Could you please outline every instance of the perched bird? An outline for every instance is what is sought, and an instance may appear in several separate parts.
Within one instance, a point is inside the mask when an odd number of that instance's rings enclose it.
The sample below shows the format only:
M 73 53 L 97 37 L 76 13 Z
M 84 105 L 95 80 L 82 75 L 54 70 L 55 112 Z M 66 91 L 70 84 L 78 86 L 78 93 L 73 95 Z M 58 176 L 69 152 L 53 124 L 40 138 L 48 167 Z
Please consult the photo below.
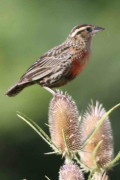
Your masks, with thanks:
M 26 87 L 34 84 L 38 84 L 46 88 L 47 89 L 57 87 L 59 87 L 65 84 L 76 77 L 83 69 L 87 63 L 91 53 L 90 52 L 90 48 L 91 44 L 92 36 L 98 32 L 103 30 L 105 29 L 97 26 L 86 24 L 82 24 L 84 25 L 79 25 L 73 28 L 72 30 L 65 41 L 61 44 L 55 47 L 47 52 L 36 61 L 23 75 L 15 85 L 10 88 L 5 94 L 6 95 L 10 96 L 14 96 L 16 95 L 22 90 Z

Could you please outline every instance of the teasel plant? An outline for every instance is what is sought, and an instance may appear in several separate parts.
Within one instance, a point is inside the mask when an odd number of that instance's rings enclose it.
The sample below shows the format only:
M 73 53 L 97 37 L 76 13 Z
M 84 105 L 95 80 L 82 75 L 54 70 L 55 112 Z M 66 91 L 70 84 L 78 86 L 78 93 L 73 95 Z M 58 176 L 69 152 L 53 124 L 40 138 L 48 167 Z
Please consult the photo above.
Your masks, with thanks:
M 52 98 L 49 106 L 48 121 L 47 125 L 49 129 L 50 136 L 46 134 L 42 128 L 35 122 L 21 113 L 17 112 L 18 117 L 19 117 L 29 125 L 47 144 L 51 147 L 52 151 L 45 154 L 57 154 L 61 155 L 64 160 L 64 164 L 60 167 L 58 180 L 85 180 L 84 174 L 87 173 L 87 180 L 109 180 L 107 173 L 120 159 L 120 152 L 114 157 L 113 139 L 112 132 L 111 124 L 109 118 L 109 116 L 113 110 L 120 106 L 120 103 L 116 105 L 106 112 L 102 104 L 100 104 L 97 100 L 95 104 L 92 102 L 89 104 L 87 109 L 82 116 L 79 113 L 78 109 L 74 100 L 69 95 L 58 90 L 55 94 L 52 94 Z M 47 177 L 46 175 L 46 179 L 51 180 Z

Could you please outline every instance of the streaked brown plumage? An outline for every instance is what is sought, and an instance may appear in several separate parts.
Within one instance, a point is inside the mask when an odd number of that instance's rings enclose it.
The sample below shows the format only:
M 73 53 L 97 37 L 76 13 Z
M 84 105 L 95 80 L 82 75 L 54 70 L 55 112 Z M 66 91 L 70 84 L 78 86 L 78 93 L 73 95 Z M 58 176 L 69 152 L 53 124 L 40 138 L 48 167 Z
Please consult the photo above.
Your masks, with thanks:
M 76 77 L 83 69 L 87 63 L 90 55 L 90 48 L 92 36 L 97 32 L 104 30 L 103 28 L 91 25 L 85 24 L 81 25 L 79 25 L 73 28 L 71 32 L 65 41 L 60 45 L 50 50 L 38 59 L 26 72 L 15 85 L 10 88 L 6 93 L 6 95 L 10 96 L 14 96 L 18 94 L 21 90 L 28 86 L 36 83 L 41 85 L 42 86 L 52 88 L 61 86 L 65 84 Z

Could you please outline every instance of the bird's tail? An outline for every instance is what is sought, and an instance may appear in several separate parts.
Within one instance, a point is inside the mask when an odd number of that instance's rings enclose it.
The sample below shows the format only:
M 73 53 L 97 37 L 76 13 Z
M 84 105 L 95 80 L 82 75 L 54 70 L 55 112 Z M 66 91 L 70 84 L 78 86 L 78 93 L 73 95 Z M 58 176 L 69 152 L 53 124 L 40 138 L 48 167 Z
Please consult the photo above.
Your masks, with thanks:
M 16 96 L 16 95 L 24 89 L 27 85 L 23 84 L 20 85 L 18 83 L 14 84 L 9 90 L 8 88 L 8 91 L 4 94 L 10 97 Z

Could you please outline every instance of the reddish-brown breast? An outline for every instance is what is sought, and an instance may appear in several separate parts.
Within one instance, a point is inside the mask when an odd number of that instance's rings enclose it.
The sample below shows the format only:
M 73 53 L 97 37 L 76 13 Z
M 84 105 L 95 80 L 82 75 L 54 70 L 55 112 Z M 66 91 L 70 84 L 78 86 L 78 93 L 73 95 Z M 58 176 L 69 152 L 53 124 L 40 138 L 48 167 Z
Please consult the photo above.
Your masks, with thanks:
M 88 61 L 90 54 L 90 52 L 88 51 L 83 51 L 85 52 L 80 53 L 82 52 L 76 54 L 73 58 L 72 63 L 71 69 L 70 70 L 70 74 L 71 78 L 73 78 L 79 74 L 84 68 Z

